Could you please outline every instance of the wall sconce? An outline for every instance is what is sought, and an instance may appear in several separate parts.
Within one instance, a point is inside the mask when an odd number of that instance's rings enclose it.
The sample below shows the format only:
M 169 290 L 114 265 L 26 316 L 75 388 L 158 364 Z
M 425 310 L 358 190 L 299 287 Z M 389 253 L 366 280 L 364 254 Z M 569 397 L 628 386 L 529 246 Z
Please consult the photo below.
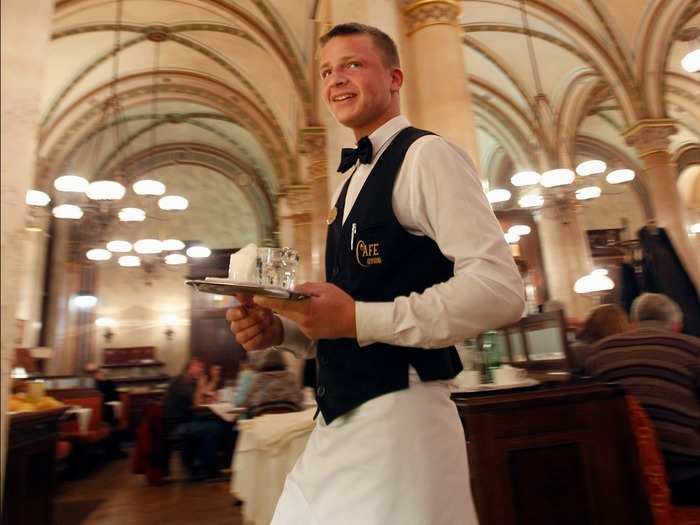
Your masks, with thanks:
M 164 334 L 167 340 L 172 340 L 175 332 L 172 326 L 176 324 L 178 320 L 176 314 L 164 314 L 160 316 L 160 320 L 161 324 L 165 325 L 166 327 Z
M 104 339 L 106 343 L 110 343 L 115 334 L 112 330 L 113 327 L 116 327 L 117 323 L 113 318 L 107 317 L 100 317 L 95 320 L 95 325 L 104 329 L 102 333 Z

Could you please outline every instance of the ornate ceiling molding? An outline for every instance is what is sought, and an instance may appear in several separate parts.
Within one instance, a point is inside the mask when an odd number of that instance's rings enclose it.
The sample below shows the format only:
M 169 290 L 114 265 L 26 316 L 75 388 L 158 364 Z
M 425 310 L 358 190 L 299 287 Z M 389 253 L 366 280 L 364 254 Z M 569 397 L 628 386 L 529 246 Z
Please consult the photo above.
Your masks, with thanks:
M 458 24 L 461 8 L 458 1 L 453 0 L 400 0 L 401 5 L 406 23 L 408 35 L 412 34 L 426 27 L 436 25 L 446 25 L 457 26 Z
M 201 166 L 219 173 L 237 186 L 251 206 L 258 218 L 258 223 L 261 228 L 259 234 L 272 232 L 276 226 L 276 210 L 271 196 L 266 189 L 265 185 L 258 175 L 253 172 L 245 170 L 245 165 L 233 155 L 218 148 L 206 144 L 188 143 L 171 143 L 141 150 L 127 157 L 110 171 L 105 174 L 108 179 L 114 178 L 118 173 L 126 177 L 126 181 L 132 181 L 157 169 L 175 164 Z
M 232 20 L 239 20 L 258 36 L 261 42 L 268 46 L 273 52 L 280 59 L 287 69 L 300 94 L 306 120 L 310 122 L 311 114 L 312 96 L 305 72 L 300 60 L 297 56 L 294 49 L 284 34 L 271 34 L 255 16 L 229 0 L 205 0 L 211 4 L 230 14 Z M 92 0 L 56 0 L 55 7 L 55 15 L 68 8 Z M 259 0 L 253 0 L 264 15 L 273 27 L 277 24 L 271 11 L 264 6 Z
M 164 96 L 160 99 L 165 102 L 170 98 L 185 97 L 189 102 L 202 104 L 216 110 L 252 134 L 262 146 L 276 170 L 278 179 L 282 183 L 289 177 L 293 177 L 297 169 L 296 158 L 291 155 L 288 144 L 275 132 L 275 128 L 257 106 L 238 92 L 233 91 L 230 86 L 208 77 L 190 72 L 167 70 L 160 70 L 163 76 L 171 79 L 171 83 L 158 85 L 158 91 Z M 40 140 L 40 152 L 47 162 L 47 166 L 56 169 L 58 161 L 64 162 L 69 158 L 63 153 L 69 142 L 75 143 L 79 133 L 86 128 L 90 130 L 95 127 L 96 119 L 103 115 L 101 102 L 90 107 L 87 100 L 108 100 L 105 96 L 111 94 L 109 85 L 103 85 L 74 103 L 55 119 L 50 128 L 45 131 Z M 135 86 L 118 93 L 119 103 L 124 107 L 130 102 L 134 102 L 138 105 L 147 105 L 152 97 L 151 73 L 141 73 L 120 78 L 121 83 Z M 137 85 L 144 80 L 147 84 Z M 45 153 L 48 147 L 50 153 Z
M 657 152 L 668 152 L 670 144 L 669 138 L 678 131 L 674 120 L 670 119 L 643 119 L 624 132 L 623 136 L 628 144 L 636 149 L 639 153 L 640 157 L 644 157 Z

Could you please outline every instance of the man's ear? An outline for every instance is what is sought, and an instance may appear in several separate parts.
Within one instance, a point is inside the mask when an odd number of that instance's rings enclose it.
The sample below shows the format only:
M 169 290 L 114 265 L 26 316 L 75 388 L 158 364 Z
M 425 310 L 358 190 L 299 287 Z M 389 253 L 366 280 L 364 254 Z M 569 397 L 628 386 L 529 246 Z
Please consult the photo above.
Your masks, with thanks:
M 403 84 L 404 74 L 400 68 L 393 68 L 391 72 L 391 87 L 390 89 L 392 93 L 398 93 Z

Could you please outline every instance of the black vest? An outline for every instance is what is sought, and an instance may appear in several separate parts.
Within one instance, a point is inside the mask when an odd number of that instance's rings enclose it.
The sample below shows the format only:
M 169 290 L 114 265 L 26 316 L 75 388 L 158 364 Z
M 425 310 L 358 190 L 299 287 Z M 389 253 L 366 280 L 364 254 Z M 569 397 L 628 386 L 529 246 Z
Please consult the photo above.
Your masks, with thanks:
M 345 184 L 336 204 L 338 214 L 328 228 L 326 254 L 326 280 L 341 288 L 358 301 L 389 302 L 400 296 L 407 296 L 414 292 L 421 293 L 430 286 L 447 280 L 454 275 L 454 264 L 443 256 L 435 242 L 427 236 L 409 234 L 398 221 L 393 211 L 392 198 L 394 183 L 407 150 L 416 139 L 432 133 L 410 127 L 400 131 L 377 161 L 361 190 L 344 225 L 342 220 L 349 179 Z M 372 398 L 409 387 L 408 366 L 414 367 L 422 381 L 451 379 L 463 368 L 454 347 L 435 349 L 410 348 L 380 343 L 360 348 L 356 339 L 318 340 L 317 356 L 319 369 L 317 393 L 318 406 L 327 424 Z

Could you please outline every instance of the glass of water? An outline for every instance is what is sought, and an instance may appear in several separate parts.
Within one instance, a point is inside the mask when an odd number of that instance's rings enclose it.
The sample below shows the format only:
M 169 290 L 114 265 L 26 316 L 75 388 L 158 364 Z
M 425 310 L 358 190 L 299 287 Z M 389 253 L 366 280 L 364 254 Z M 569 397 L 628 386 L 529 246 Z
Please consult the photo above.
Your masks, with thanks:
M 257 254 L 257 261 L 258 283 L 263 286 L 270 286 L 288 289 L 292 289 L 294 285 L 295 274 L 299 261 L 298 251 L 288 248 L 259 247 Z

